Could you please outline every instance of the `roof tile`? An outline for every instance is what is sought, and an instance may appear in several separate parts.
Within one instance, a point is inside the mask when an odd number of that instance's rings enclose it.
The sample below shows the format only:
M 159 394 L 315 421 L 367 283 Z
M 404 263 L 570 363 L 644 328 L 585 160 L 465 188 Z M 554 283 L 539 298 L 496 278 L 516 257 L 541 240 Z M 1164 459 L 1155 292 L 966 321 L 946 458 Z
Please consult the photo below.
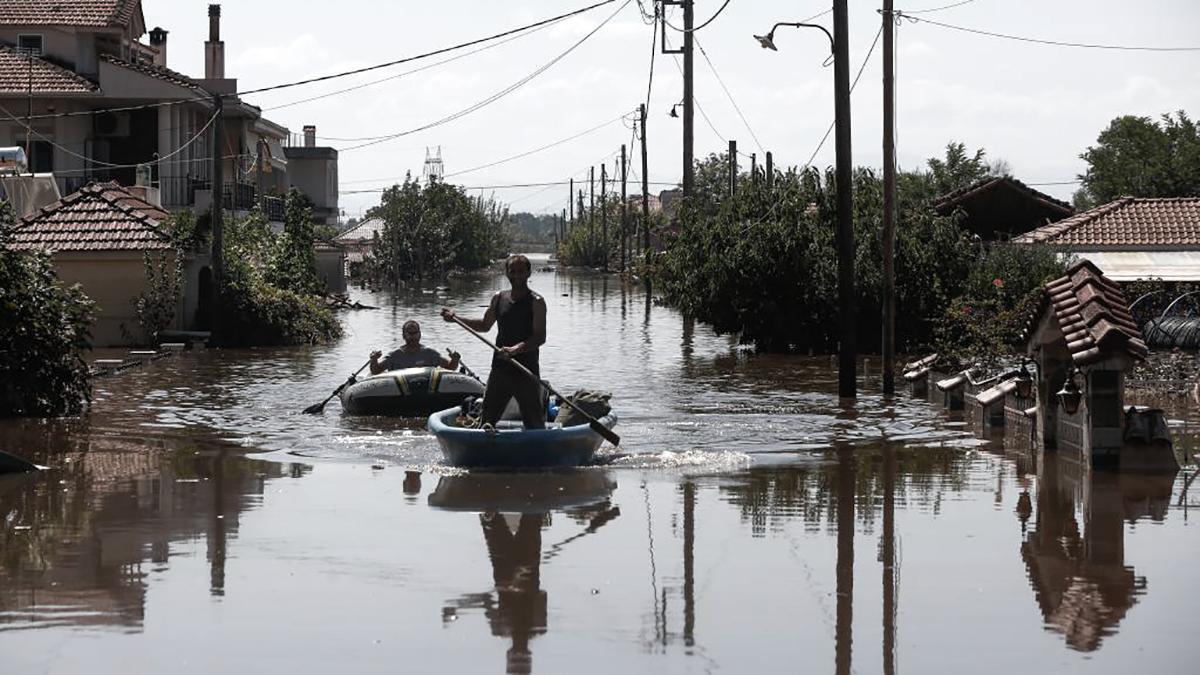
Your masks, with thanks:
M 1081 366 L 1103 360 L 1118 351 L 1141 361 L 1148 353 L 1140 332 L 1129 313 L 1127 301 L 1115 284 L 1103 276 L 1102 272 L 1091 261 L 1081 260 L 1068 267 L 1064 276 L 1046 283 L 1042 304 L 1026 331 L 1026 340 L 1031 339 L 1041 317 L 1048 311 L 1053 312 L 1075 365 Z
M 120 27 L 129 24 L 139 5 L 141 0 L 4 0 L 0 5 L 0 25 L 36 25 L 90 27 Z
M 22 220 L 18 226 L 11 247 L 20 250 L 45 249 L 56 251 L 168 250 L 173 247 L 159 225 L 169 215 L 166 211 L 143 200 L 115 182 L 90 184 Z
M 1125 197 L 1013 238 L 1014 243 L 1039 243 L 1068 246 L 1200 246 L 1200 197 L 1168 198 L 1145 198 Z
M 30 59 L 11 47 L 0 45 L 0 95 L 11 94 L 25 95 L 31 91 L 36 94 L 92 94 L 100 91 L 97 84 L 71 71 L 39 58 Z

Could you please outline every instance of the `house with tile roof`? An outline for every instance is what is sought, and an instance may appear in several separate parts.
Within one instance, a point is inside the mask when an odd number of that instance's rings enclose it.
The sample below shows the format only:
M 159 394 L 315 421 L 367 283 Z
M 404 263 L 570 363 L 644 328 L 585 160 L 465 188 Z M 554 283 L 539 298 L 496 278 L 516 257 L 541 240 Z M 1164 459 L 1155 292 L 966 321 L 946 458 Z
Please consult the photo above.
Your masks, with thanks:
M 1090 261 L 1103 270 L 1107 278 L 1121 282 L 1160 277 L 1165 281 L 1200 281 L 1200 197 L 1164 198 L 1125 197 L 1057 222 L 1032 230 L 1013 239 L 1014 244 L 1051 246 Z
M 1071 205 L 1039 191 L 1009 176 L 997 176 L 985 178 L 942 196 L 931 203 L 935 212 L 945 217 L 957 212 L 962 212 L 961 226 L 986 241 L 1005 240 L 1032 229 L 1067 218 L 1076 212 Z
M 86 294 L 97 304 L 95 321 L 91 330 L 91 343 L 94 348 L 138 343 L 139 326 L 134 310 L 133 299 L 146 289 L 145 256 L 161 257 L 170 264 L 177 254 L 163 228 L 169 213 L 115 182 L 91 184 L 21 220 L 18 224 L 11 246 L 18 250 L 43 250 L 51 254 L 56 274 L 66 284 L 78 283 Z M 203 313 L 200 302 L 202 288 L 211 278 L 207 254 L 187 254 L 183 269 L 183 289 L 172 329 L 193 329 Z
M 139 165 L 146 165 L 150 172 L 145 197 L 169 210 L 184 208 L 205 211 L 211 202 L 212 124 L 217 104 L 223 110 L 223 146 L 224 204 L 234 211 L 263 206 L 270 215 L 282 219 L 282 196 L 295 183 L 288 177 L 286 148 L 293 138 L 287 128 L 264 117 L 261 109 L 237 96 L 237 79 L 225 76 L 224 42 L 220 38 L 221 5 L 208 6 L 209 40 L 204 44 L 205 73 L 196 78 L 168 68 L 167 56 L 168 31 L 157 27 L 147 32 L 142 0 L 5 0 L 0 3 L 0 146 L 26 146 L 31 172 L 53 173 L 63 195 L 91 182 L 115 180 L 126 186 L 136 185 Z M 332 194 L 310 195 L 316 206 L 337 213 L 336 168 Z M 304 181 L 322 184 L 306 170 Z

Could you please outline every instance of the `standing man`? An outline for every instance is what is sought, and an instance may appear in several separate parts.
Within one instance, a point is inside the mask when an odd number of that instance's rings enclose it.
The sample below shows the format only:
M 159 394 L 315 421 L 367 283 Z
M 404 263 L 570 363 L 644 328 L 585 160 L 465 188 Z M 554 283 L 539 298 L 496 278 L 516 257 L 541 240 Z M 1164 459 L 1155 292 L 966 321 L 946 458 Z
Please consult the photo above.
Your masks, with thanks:
M 509 257 L 505 264 L 505 272 L 512 290 L 496 292 L 482 319 L 457 318 L 470 328 L 481 333 L 487 333 L 494 324 L 498 324 L 496 343 L 499 351 L 494 355 L 483 401 L 482 423 L 495 425 L 499 420 L 509 400 L 515 398 L 520 408 L 524 426 L 528 429 L 544 429 L 545 410 L 541 395 L 539 357 L 539 348 L 546 340 L 546 304 L 543 297 L 529 288 L 528 281 L 531 274 L 531 264 L 526 256 L 518 254 Z M 444 320 L 451 323 L 457 317 L 453 309 L 443 308 L 441 313 Z M 537 379 L 528 377 L 509 361 L 516 360 L 534 374 Z

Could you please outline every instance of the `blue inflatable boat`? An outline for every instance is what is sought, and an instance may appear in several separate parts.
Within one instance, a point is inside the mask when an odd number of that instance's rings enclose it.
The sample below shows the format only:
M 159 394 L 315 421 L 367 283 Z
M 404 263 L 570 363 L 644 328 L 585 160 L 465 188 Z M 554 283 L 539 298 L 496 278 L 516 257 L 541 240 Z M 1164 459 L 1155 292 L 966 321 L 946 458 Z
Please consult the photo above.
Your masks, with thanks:
M 496 429 L 465 428 L 457 425 L 456 421 L 461 409 L 454 407 L 433 414 L 429 417 L 428 428 L 436 436 L 446 460 L 451 465 L 461 467 L 524 467 L 531 468 L 588 465 L 604 439 L 587 424 L 565 427 L 553 422 L 539 430 L 525 430 L 520 421 L 501 421 Z M 596 421 L 611 430 L 617 423 L 617 416 L 611 412 Z

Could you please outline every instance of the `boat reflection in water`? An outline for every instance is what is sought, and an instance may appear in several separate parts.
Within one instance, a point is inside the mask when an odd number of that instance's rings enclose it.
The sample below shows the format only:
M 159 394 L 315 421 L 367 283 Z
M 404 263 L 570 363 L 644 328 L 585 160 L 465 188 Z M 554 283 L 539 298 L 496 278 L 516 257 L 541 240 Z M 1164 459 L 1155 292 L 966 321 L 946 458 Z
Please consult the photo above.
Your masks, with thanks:
M 1177 472 L 1139 473 L 1089 470 L 1084 464 L 1065 457 L 1046 456 L 1039 478 L 1035 511 L 1027 492 L 1020 496 L 1016 512 L 1024 530 L 1031 514 L 1035 516 L 1034 528 L 1024 534 L 1021 551 L 1036 598 L 1048 628 L 1063 634 L 1070 648 L 1088 653 L 1099 648 L 1103 638 L 1116 632 L 1117 626 L 1145 591 L 1148 582 L 1125 563 L 1125 524 L 1148 518 L 1161 522 L 1166 516 Z
M 442 477 L 429 497 L 429 506 L 439 509 L 478 512 L 481 526 L 493 571 L 494 590 L 462 595 L 448 601 L 442 612 L 444 623 L 455 620 L 460 609 L 482 609 L 495 636 L 512 639 L 506 658 L 506 673 L 532 673 L 531 639 L 547 631 L 547 591 L 541 588 L 541 564 L 550 560 L 570 542 L 594 532 L 621 513 L 609 500 L 617 484 L 603 471 L 575 471 L 567 473 L 479 473 Z M 543 553 L 542 531 L 550 525 L 551 512 L 561 511 L 586 524 L 581 531 L 551 546 Z

